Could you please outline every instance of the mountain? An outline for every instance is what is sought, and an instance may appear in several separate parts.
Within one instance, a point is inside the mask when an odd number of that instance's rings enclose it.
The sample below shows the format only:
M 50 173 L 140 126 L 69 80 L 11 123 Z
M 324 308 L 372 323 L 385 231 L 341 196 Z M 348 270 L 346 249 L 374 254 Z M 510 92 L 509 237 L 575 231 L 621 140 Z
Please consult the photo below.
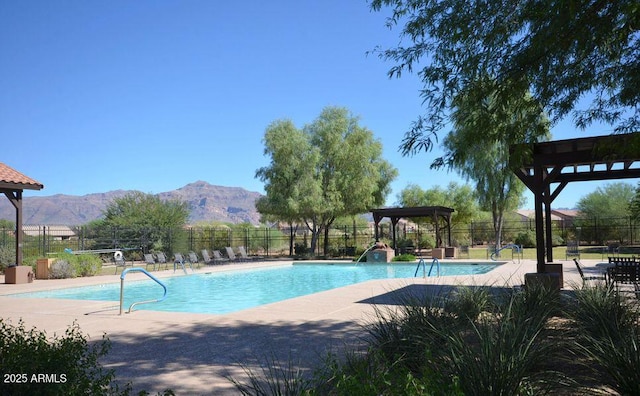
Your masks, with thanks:
M 259 224 L 260 215 L 255 208 L 255 202 L 262 194 L 237 187 L 229 187 L 212 185 L 203 181 L 197 181 L 186 185 L 176 190 L 154 194 L 164 200 L 179 199 L 189 204 L 191 210 L 189 220 L 191 224 L 202 221 L 216 221 L 236 223 L 249 222 L 253 224 Z M 59 194 L 51 196 L 23 198 L 23 224 L 44 225 L 81 225 L 100 218 L 107 205 L 116 198 L 123 196 L 133 191 L 118 190 L 102 193 L 97 193 L 80 196 Z M 0 201 L 0 219 L 15 221 L 15 208 L 5 199 Z

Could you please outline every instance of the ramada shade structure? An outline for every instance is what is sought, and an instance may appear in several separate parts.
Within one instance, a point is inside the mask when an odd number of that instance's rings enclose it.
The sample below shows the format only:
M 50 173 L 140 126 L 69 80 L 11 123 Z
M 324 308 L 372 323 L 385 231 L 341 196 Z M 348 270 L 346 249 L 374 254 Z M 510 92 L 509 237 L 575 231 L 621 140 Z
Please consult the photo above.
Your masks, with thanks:
M 640 178 L 640 132 L 543 142 L 530 145 L 524 144 L 511 146 L 511 160 L 515 167 L 514 172 L 534 194 L 537 255 L 537 273 L 545 273 L 545 251 L 546 253 L 546 262 L 553 263 L 551 236 L 551 203 L 569 182 Z M 515 165 L 520 158 L 529 158 L 520 165 Z
M 22 214 L 22 194 L 25 189 L 34 190 L 40 190 L 44 188 L 43 184 L 29 177 L 0 162 L 0 193 L 4 193 L 16 210 L 16 264 L 21 266 L 23 257 L 22 252 L 23 238 L 22 223 L 23 219 Z
M 382 219 L 386 217 L 390 218 L 392 225 L 392 230 L 393 248 L 396 249 L 396 226 L 400 218 L 430 218 L 435 225 L 436 231 L 436 235 L 439 235 L 439 218 L 444 219 L 447 228 L 448 242 L 447 246 L 451 246 L 451 215 L 455 209 L 441 206 L 425 206 L 421 207 L 400 207 L 371 209 L 375 225 L 375 240 L 379 241 L 379 224 Z M 436 238 L 436 247 L 439 247 L 439 238 Z

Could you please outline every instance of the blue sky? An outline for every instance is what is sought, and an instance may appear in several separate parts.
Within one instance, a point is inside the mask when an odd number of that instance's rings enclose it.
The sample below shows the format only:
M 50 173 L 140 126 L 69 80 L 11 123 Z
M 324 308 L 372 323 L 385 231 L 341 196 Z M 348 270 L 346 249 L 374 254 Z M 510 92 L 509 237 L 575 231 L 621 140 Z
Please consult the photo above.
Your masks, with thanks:
M 45 184 L 43 191 L 25 191 L 25 197 L 61 194 L 82 195 L 121 189 L 157 193 L 172 190 L 198 180 L 263 192 L 263 184 L 254 177 L 256 170 L 269 162 L 263 155 L 263 133 L 270 122 L 287 117 L 299 127 L 314 120 L 325 106 L 345 106 L 384 144 L 384 157 L 400 171 L 386 204 L 393 205 L 399 192 L 411 182 L 427 189 L 454 181 L 465 183 L 453 172 L 429 170 L 429 165 L 438 152 L 403 158 L 397 149 L 406 130 L 421 112 L 420 81 L 416 76 L 405 74 L 399 79 L 389 79 L 386 74 L 392 64 L 366 53 L 377 46 L 388 47 L 398 43 L 398 31 L 385 28 L 386 12 L 372 13 L 366 1 L 296 0 L 227 2 L 217 1 L 42 1 L 29 0 L 0 2 L 0 131 L 3 149 L 0 161 Z M 572 208 L 577 200 L 604 184 L 592 182 L 570 184 L 554 202 L 553 208 Z M 568 120 L 553 128 L 554 139 L 608 134 L 611 128 L 576 131 Z M 527 208 L 533 208 L 532 196 L 528 194 Z

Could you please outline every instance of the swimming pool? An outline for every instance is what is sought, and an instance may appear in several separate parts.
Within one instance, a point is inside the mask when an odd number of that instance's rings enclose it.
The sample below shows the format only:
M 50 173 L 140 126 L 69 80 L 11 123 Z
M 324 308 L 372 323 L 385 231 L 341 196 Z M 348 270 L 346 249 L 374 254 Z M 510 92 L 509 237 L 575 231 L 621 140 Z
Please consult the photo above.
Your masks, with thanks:
M 193 274 L 162 279 L 168 290 L 167 297 L 163 302 L 135 306 L 137 310 L 221 314 L 233 312 L 262 305 L 375 279 L 406 278 L 413 277 L 416 270 L 416 264 L 365 264 L 367 265 L 314 263 L 252 269 L 242 269 L 211 273 Z M 108 301 L 119 304 L 120 292 L 120 282 L 110 284 L 10 295 L 14 297 L 45 298 Z M 125 282 L 124 307 L 128 308 L 133 302 L 156 299 L 162 296 L 163 289 L 153 281 L 149 280 Z M 441 263 L 440 276 L 482 274 L 490 271 L 502 263 Z M 423 273 L 420 269 L 418 277 Z

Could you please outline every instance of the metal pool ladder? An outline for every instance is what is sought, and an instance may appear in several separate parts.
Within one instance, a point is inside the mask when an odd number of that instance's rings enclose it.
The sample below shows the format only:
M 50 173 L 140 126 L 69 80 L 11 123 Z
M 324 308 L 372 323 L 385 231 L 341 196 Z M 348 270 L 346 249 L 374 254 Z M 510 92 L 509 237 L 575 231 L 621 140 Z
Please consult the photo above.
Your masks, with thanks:
M 440 264 L 438 259 L 434 257 L 430 267 L 430 268 L 427 274 L 426 269 L 426 264 L 424 258 L 420 258 L 414 274 L 414 277 L 416 277 L 418 272 L 420 268 L 421 265 L 423 269 L 423 278 L 430 276 L 433 269 L 434 265 L 436 266 L 437 275 L 439 278 L 440 274 Z
M 163 287 L 164 293 L 162 297 L 158 299 L 142 301 L 131 304 L 127 312 L 127 313 L 131 313 L 134 306 L 141 304 L 147 303 L 158 302 L 162 301 L 166 298 L 167 294 L 167 289 L 165 284 L 145 270 L 146 269 L 135 267 L 124 269 L 120 277 L 121 281 L 120 296 L 120 304 L 119 315 L 122 315 L 123 308 L 124 292 L 124 283 L 125 275 L 129 272 L 142 272 L 161 286 Z

